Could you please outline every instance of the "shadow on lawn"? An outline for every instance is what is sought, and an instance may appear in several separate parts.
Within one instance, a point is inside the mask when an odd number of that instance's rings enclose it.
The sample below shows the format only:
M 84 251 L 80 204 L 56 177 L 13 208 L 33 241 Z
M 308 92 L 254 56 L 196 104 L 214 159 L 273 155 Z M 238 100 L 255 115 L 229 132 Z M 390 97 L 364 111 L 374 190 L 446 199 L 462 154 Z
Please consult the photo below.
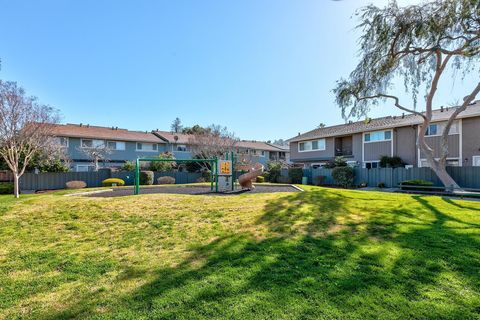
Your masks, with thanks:
M 468 287 L 475 288 L 477 297 L 480 283 L 478 252 L 479 243 L 475 238 L 444 226 L 449 221 L 464 223 L 434 208 L 426 197 L 413 196 L 419 205 L 415 208 L 433 214 L 433 220 L 416 220 L 414 214 L 399 205 L 388 208 L 364 208 L 373 212 L 368 220 L 361 220 L 349 206 L 355 199 L 344 198 L 342 193 L 320 190 L 289 195 L 268 203 L 257 223 L 266 226 L 274 235 L 260 241 L 247 233 L 239 233 L 218 239 L 196 250 L 191 257 L 178 266 L 157 271 L 154 280 L 117 301 L 112 315 L 153 316 L 159 318 L 285 318 L 352 317 L 363 318 L 394 317 L 415 318 L 470 317 L 479 311 L 453 287 L 430 299 L 426 292 L 435 289 L 443 272 L 453 272 L 466 283 L 458 290 Z M 95 314 L 92 297 L 88 296 L 83 299 L 91 303 L 80 303 L 73 309 L 52 318 L 64 318 Z M 450 304 L 448 308 L 440 308 L 445 303 Z M 399 230 L 399 226 L 409 228 Z

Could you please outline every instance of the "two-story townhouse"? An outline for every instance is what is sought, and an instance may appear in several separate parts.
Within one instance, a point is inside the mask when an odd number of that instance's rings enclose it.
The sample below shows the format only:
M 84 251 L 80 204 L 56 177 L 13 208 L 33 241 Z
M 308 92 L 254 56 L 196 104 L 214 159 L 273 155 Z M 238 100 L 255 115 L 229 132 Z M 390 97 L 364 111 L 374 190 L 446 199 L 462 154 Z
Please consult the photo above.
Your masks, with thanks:
M 190 148 L 189 144 L 190 135 L 181 133 L 170 132 L 166 131 L 156 130 L 152 132 L 154 134 L 167 144 L 167 150 L 174 155 L 175 159 L 183 160 L 187 160 L 192 158 L 191 148 Z
M 425 157 L 416 144 L 421 124 L 423 119 L 417 115 L 408 115 L 404 115 L 378 118 L 315 129 L 290 139 L 290 156 L 292 162 L 302 164 L 306 167 L 319 167 L 338 156 L 344 156 L 351 165 L 357 165 L 367 168 L 375 168 L 379 166 L 380 158 L 385 155 L 390 156 L 398 156 L 408 165 L 416 167 L 428 166 Z M 458 116 L 451 128 L 448 139 L 449 154 L 447 160 L 447 166 L 480 166 L 480 101 L 476 101 Z M 441 108 L 433 111 L 432 122 L 426 132 L 427 143 L 436 151 L 436 156 L 439 157 L 441 138 L 446 122 L 456 108 Z
M 260 163 L 266 165 L 270 161 L 284 161 L 288 162 L 289 158 L 289 150 L 285 148 L 271 144 L 266 142 L 258 141 L 252 141 L 243 140 L 236 142 L 234 147 L 237 156 L 246 160 L 253 163 Z
M 115 127 L 104 127 L 79 124 L 54 125 L 54 134 L 57 138 L 60 146 L 66 148 L 66 152 L 72 163 L 72 170 L 78 172 L 94 170 L 91 157 L 89 159 L 88 150 L 97 147 L 107 146 L 110 151 L 105 160 L 100 163 L 101 167 L 120 167 L 127 161 L 131 161 L 141 157 L 149 157 L 158 155 L 159 153 L 167 151 L 167 143 L 152 133 L 150 132 L 132 131 Z

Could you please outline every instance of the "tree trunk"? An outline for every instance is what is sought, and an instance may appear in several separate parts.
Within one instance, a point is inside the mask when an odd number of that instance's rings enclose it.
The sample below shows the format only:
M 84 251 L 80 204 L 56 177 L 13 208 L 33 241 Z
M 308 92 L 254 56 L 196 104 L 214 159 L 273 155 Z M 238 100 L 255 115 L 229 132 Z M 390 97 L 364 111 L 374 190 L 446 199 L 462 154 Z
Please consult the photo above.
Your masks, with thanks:
M 446 166 L 445 165 L 441 165 L 436 161 L 435 165 L 431 167 L 448 191 L 452 191 L 456 190 L 461 189 L 460 187 L 448 173 L 446 170 Z
M 19 177 L 18 173 L 14 172 L 14 196 L 15 198 L 19 198 L 20 191 L 19 186 Z

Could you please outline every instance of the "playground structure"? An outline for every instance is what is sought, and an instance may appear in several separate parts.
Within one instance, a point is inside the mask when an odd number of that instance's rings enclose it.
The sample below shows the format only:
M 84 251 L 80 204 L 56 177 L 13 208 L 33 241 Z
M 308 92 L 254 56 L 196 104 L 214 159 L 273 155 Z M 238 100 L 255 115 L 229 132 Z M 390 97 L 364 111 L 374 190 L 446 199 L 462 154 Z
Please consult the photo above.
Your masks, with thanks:
M 215 193 L 224 192 L 235 192 L 234 173 L 235 156 L 233 152 L 226 154 L 225 159 L 219 159 L 215 158 L 211 159 L 197 159 L 181 160 L 171 159 L 149 158 L 137 158 L 135 165 L 135 179 L 134 194 L 136 195 L 140 194 L 140 162 L 164 162 L 187 163 L 208 163 L 211 169 L 210 172 L 210 191 Z M 252 179 L 253 179 L 262 174 L 263 170 L 263 165 L 257 163 L 250 171 L 237 177 L 242 190 L 249 190 L 253 189 Z
M 263 173 L 264 167 L 261 163 L 256 163 L 247 173 L 243 174 L 238 177 L 238 181 L 242 189 L 253 189 L 254 187 L 252 181 L 254 179 L 258 176 L 259 176 Z

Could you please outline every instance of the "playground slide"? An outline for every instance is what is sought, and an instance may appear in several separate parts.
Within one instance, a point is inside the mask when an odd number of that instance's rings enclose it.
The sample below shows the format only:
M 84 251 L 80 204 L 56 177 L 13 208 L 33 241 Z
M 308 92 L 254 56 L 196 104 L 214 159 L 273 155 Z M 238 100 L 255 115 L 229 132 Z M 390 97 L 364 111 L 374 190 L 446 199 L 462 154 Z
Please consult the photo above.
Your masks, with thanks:
M 242 175 L 238 177 L 238 181 L 242 189 L 253 189 L 254 187 L 252 183 L 252 180 L 263 173 L 264 167 L 262 164 L 258 163 L 256 164 L 255 164 L 253 168 L 251 168 L 249 172 Z

